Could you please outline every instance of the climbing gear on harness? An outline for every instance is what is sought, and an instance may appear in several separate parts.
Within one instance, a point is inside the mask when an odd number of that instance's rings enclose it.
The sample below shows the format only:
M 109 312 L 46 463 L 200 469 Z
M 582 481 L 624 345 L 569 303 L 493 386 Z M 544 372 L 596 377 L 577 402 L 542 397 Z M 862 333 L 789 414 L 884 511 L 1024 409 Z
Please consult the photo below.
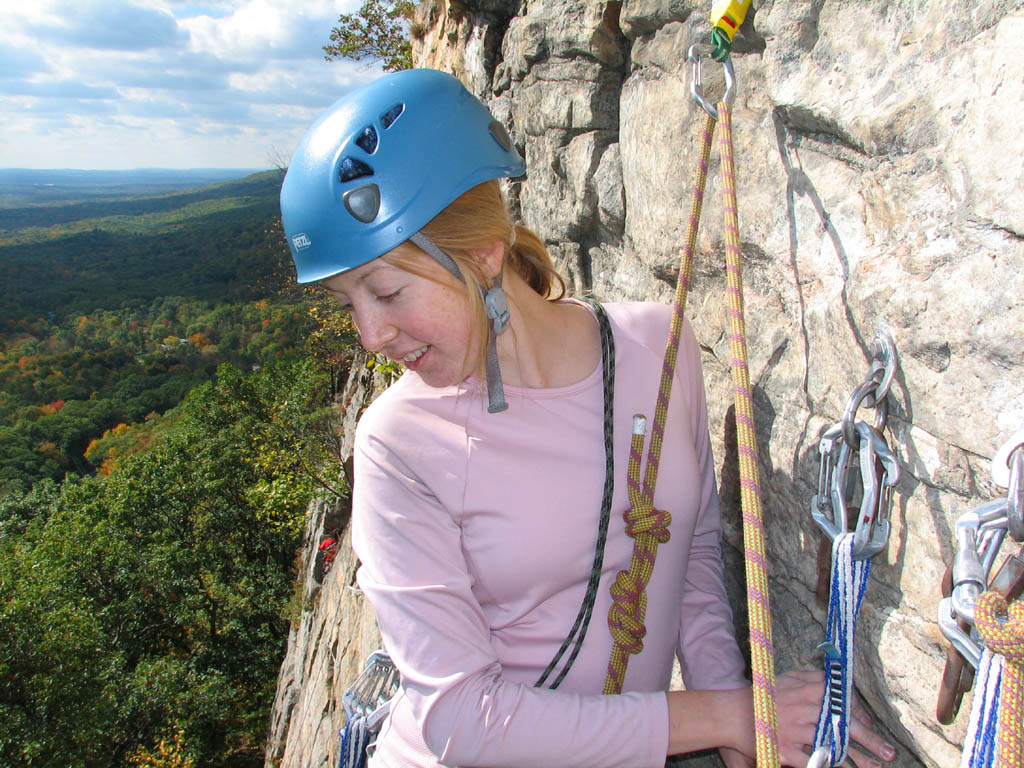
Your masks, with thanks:
M 729 57 L 734 36 L 742 24 L 750 6 L 750 0 L 718 0 L 712 7 L 710 18 L 713 28 L 711 33 L 713 49 L 709 56 L 719 62 L 723 62 Z
M 573 626 L 554 657 L 536 683 L 535 688 L 543 686 L 571 644 L 573 649 L 562 670 L 548 687 L 554 690 L 558 687 L 573 664 L 582 646 L 592 616 L 603 565 L 614 485 L 614 446 L 613 442 L 614 422 L 615 356 L 614 338 L 606 311 L 597 300 L 585 299 L 594 311 L 599 325 L 602 350 L 602 371 L 604 404 L 603 425 L 605 448 L 605 479 L 595 552 L 590 577 L 581 607 Z
M 900 478 L 900 465 L 882 434 L 887 420 L 886 398 L 896 366 L 895 347 L 889 335 L 879 330 L 871 344 L 871 371 L 848 399 L 841 421 L 825 431 L 819 443 L 820 457 L 818 491 L 811 503 L 812 518 L 830 540 L 831 548 L 828 611 L 824 659 L 826 680 L 812 754 L 806 768 L 840 765 L 847 757 L 853 698 L 855 633 L 860 610 L 869 578 L 873 556 L 885 548 L 890 532 L 891 491 Z M 874 427 L 855 417 L 863 404 L 876 409 Z M 851 477 L 848 471 L 855 458 L 859 465 L 859 477 Z M 857 515 L 852 531 L 849 520 L 851 508 Z M 860 495 L 859 511 L 854 501 L 857 491 Z
M 292 159 L 281 189 L 282 222 L 300 283 L 319 281 L 366 263 L 406 241 L 459 196 L 478 184 L 496 178 L 522 176 L 526 168 L 503 126 L 493 118 L 487 108 L 452 75 L 431 69 L 413 69 L 385 75 L 347 94 L 328 108 L 307 131 Z
M 368 656 L 361 674 L 342 696 L 342 705 L 347 716 L 345 728 L 340 731 L 339 768 L 363 768 L 367 756 L 371 754 L 376 743 L 371 741 L 379 731 L 383 721 L 389 713 L 392 699 L 398 689 L 400 680 L 397 670 L 388 654 L 381 649 Z

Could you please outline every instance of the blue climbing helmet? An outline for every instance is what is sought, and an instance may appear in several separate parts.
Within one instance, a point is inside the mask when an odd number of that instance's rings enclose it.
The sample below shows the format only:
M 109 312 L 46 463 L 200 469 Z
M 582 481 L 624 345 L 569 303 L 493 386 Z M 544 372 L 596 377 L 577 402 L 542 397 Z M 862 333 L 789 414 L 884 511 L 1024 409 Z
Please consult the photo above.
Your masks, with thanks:
M 462 193 L 493 178 L 521 176 L 526 167 L 504 128 L 457 78 L 434 69 L 413 69 L 385 75 L 339 99 L 310 127 L 294 154 L 281 190 L 282 222 L 300 283 L 318 281 L 359 266 L 383 254 L 409 239 Z

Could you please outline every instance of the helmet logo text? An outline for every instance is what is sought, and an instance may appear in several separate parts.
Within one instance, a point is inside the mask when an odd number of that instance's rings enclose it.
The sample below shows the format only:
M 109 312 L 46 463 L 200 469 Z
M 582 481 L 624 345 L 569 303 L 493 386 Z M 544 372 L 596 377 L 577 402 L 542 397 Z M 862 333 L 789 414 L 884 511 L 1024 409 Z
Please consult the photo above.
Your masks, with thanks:
M 305 233 L 301 233 L 292 237 L 292 241 L 294 248 L 298 251 L 308 248 L 311 244 L 311 241 Z

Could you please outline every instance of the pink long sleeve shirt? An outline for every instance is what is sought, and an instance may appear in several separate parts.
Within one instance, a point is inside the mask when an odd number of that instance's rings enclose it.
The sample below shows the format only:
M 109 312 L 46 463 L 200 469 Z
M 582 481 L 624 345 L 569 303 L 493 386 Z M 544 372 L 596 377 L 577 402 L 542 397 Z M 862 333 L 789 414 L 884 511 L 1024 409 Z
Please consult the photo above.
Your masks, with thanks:
M 552 389 L 506 388 L 508 411 L 489 415 L 481 382 L 469 380 L 460 387 L 433 389 L 408 372 L 367 409 L 356 432 L 353 539 L 361 564 L 357 581 L 374 606 L 387 648 L 401 673 L 403 684 L 379 738 L 372 767 L 490 766 L 587 768 L 664 765 L 669 737 L 666 695 L 674 656 L 678 655 L 688 689 L 722 689 L 746 686 L 722 578 L 719 513 L 699 356 L 691 328 L 685 325 L 667 423 L 654 505 L 672 513 L 671 539 L 659 547 L 648 594 L 643 652 L 631 658 L 622 695 L 601 695 L 613 641 L 607 626 L 611 582 L 629 563 L 634 541 L 625 534 L 623 512 L 628 508 L 626 470 L 633 413 L 653 415 L 671 308 L 654 304 L 606 304 L 616 344 L 614 498 L 601 579 L 590 627 L 576 661 L 556 691 L 533 687 L 571 629 L 581 604 L 594 557 L 604 480 L 603 392 L 601 367 L 575 385 Z

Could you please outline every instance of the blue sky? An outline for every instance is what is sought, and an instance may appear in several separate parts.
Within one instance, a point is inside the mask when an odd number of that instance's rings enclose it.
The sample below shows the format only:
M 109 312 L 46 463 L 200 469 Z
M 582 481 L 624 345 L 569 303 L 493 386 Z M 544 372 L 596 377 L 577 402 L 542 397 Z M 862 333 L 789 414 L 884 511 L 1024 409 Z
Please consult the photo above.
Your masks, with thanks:
M 0 167 L 108 169 L 142 168 L 264 168 L 289 159 L 309 123 L 325 108 L 347 90 L 379 75 L 377 67 L 361 63 L 324 60 L 322 49 L 339 14 L 357 10 L 359 0 L 4 0 L 0 4 Z

